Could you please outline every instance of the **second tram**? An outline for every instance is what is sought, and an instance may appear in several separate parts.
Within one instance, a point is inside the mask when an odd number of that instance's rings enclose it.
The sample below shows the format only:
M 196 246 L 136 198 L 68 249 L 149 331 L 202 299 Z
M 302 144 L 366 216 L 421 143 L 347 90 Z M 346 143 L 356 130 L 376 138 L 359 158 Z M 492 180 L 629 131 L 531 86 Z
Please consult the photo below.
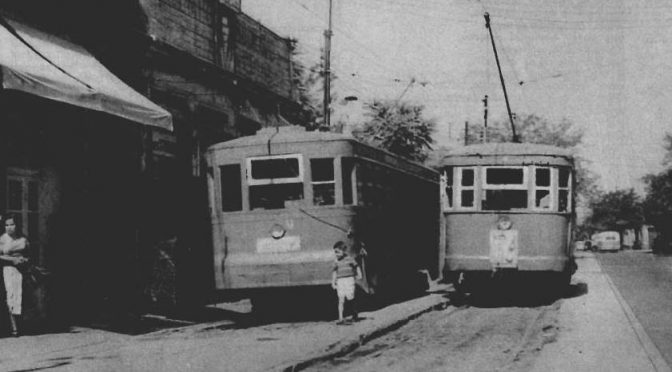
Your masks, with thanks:
M 571 246 L 571 233 L 574 220 L 573 189 L 574 164 L 572 155 L 565 149 L 544 145 L 509 143 L 490 143 L 461 147 L 447 154 L 442 160 L 441 167 L 442 179 L 442 206 L 445 216 L 446 254 L 445 273 L 454 283 L 457 289 L 468 292 L 478 290 L 499 277 L 522 277 L 533 280 L 537 278 L 548 284 L 567 285 L 576 267 Z

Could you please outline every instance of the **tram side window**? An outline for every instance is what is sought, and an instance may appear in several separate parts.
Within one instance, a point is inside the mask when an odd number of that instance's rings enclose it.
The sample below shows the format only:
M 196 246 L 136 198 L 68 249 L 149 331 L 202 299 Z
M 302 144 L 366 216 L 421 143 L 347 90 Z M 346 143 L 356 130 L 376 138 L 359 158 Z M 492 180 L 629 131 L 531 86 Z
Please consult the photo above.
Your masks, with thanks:
M 471 208 L 476 207 L 474 203 L 475 199 L 474 195 L 475 193 L 475 184 L 474 182 L 475 172 L 473 168 L 461 168 L 460 171 L 460 179 L 459 183 L 460 187 L 460 207 L 467 208 Z
M 482 201 L 482 210 L 502 210 L 523 209 L 527 208 L 528 200 L 528 196 L 526 180 L 526 169 L 521 167 L 492 167 L 484 169 L 485 174 L 483 187 L 484 191 L 484 197 Z
M 558 193 L 559 205 L 558 210 L 561 212 L 565 212 L 570 210 L 570 199 L 571 192 L 570 188 L 571 182 L 571 174 L 569 169 L 565 168 L 560 168 L 558 171 L 559 176 L 558 185 Z
M 226 212 L 237 211 L 242 210 L 242 198 L 240 168 L 240 164 L 233 164 L 231 165 L 225 165 L 220 167 L 222 207 L 222 210 Z
M 288 204 L 304 199 L 303 186 L 303 174 L 301 166 L 301 159 L 300 155 L 281 155 L 277 156 L 254 158 L 248 159 L 248 177 L 250 209 L 280 209 L 285 208 Z
M 342 176 L 343 204 L 346 205 L 351 205 L 354 203 L 353 194 L 353 177 L 355 177 L 354 166 L 355 168 L 355 163 L 353 158 L 342 158 L 341 164 L 342 170 Z
M 334 167 L 334 159 L 331 158 L 310 159 L 312 177 L 313 197 L 313 205 L 335 205 L 335 190 Z
M 551 196 L 551 168 L 535 168 L 535 209 L 552 209 Z

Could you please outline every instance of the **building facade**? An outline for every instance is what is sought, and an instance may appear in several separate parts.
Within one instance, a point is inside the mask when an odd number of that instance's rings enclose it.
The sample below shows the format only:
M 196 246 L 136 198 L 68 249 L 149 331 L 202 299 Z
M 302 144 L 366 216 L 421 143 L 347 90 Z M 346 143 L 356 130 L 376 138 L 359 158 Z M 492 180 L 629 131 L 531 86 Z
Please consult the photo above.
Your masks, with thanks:
M 122 0 L 102 3 L 77 0 L 44 3 L 36 0 L 11 1 L 0 7 L 3 22 L 21 31 L 6 37 L 15 37 L 53 67 L 73 78 L 81 76 L 79 67 L 62 68 L 67 63 L 31 47 L 44 42 L 44 49 L 64 47 L 88 53 L 126 86 L 147 98 L 147 107 L 123 100 L 111 108 L 105 95 L 93 109 L 89 95 L 74 95 L 64 86 L 51 95 L 27 89 L 12 89 L 10 62 L 3 64 L 3 87 L 0 100 L 0 210 L 20 214 L 31 242 L 34 258 L 53 272 L 46 286 L 34 291 L 33 301 L 36 317 L 67 319 L 119 319 L 155 309 L 161 310 L 196 307 L 213 298 L 212 250 L 204 152 L 211 144 L 253 133 L 263 126 L 283 125 L 283 113 L 298 109 L 292 82 L 291 44 L 240 11 L 240 0 Z M 153 104 L 171 114 L 172 127 L 158 120 Z M 107 79 L 90 77 L 90 86 L 107 83 Z M 110 94 L 123 90 L 110 87 Z M 77 79 L 88 88 L 87 79 Z

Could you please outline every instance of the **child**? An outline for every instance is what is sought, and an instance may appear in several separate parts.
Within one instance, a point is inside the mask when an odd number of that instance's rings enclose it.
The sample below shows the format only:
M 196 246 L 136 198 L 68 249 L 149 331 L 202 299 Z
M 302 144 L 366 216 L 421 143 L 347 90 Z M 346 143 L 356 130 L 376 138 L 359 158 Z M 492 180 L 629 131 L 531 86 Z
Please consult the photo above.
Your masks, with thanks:
M 338 241 L 333 247 L 336 258 L 333 268 L 332 279 L 332 286 L 337 292 L 338 297 L 339 325 L 344 323 L 343 312 L 346 299 L 350 304 L 352 312 L 352 319 L 356 320 L 358 317 L 355 304 L 355 277 L 359 280 L 362 278 L 362 273 L 360 268 L 355 259 L 347 254 L 347 246 L 343 241 Z

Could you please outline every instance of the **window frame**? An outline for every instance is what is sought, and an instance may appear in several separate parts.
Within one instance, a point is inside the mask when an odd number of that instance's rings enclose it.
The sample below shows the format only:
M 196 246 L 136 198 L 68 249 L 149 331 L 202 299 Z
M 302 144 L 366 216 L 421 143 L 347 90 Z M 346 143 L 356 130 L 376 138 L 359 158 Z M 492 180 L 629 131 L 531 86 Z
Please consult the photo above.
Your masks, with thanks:
M 455 201 L 453 209 L 460 210 L 478 210 L 479 208 L 477 190 L 477 186 L 479 183 L 477 166 L 458 166 L 453 168 L 458 171 L 453 173 L 454 177 L 454 194 Z M 462 206 L 462 191 L 473 191 L 473 202 L 472 206 Z M 473 184 L 470 186 L 462 186 L 463 172 L 470 169 L 473 173 Z
M 288 154 L 264 156 L 250 157 L 246 158 L 246 182 L 248 186 L 254 186 L 276 184 L 304 183 L 304 173 L 305 175 L 303 160 L 303 154 L 298 153 L 296 154 Z M 275 178 L 254 179 L 252 176 L 252 164 L 254 161 L 258 161 L 280 159 L 292 159 L 290 158 L 298 159 L 298 170 L 299 174 L 295 177 Z
M 507 165 L 498 165 L 496 166 L 485 166 L 481 167 L 481 188 L 484 190 L 529 190 L 528 184 L 529 180 L 529 171 L 528 167 L 523 165 L 519 166 L 517 165 L 513 166 Z M 490 169 L 521 169 L 523 172 L 523 179 L 521 184 L 487 184 L 487 171 Z
M 573 184 L 574 176 L 572 167 L 556 167 L 555 170 L 557 174 L 556 192 L 558 201 L 556 210 L 560 213 L 571 213 L 573 209 Z M 560 193 L 563 189 L 567 191 L 567 206 L 566 210 L 560 210 Z M 565 169 L 568 173 L 567 186 L 563 187 L 560 186 L 560 170 Z
M 312 193 L 312 206 L 334 206 L 338 204 L 337 197 L 338 189 L 336 179 L 337 174 L 336 174 L 338 166 L 335 157 L 317 157 L 313 158 L 309 158 L 309 164 L 311 171 L 311 178 L 309 181 Z M 325 160 L 330 159 L 331 160 L 332 168 L 331 180 L 323 181 L 314 181 L 313 172 L 313 160 Z M 333 185 L 333 194 L 334 202 L 330 204 L 315 204 L 315 185 L 327 185 L 329 184 Z
M 558 190 L 557 192 L 558 179 L 557 168 L 548 166 L 531 166 L 531 172 L 533 175 L 531 184 L 532 190 L 531 200 L 532 202 L 531 210 L 540 211 L 557 211 L 558 207 Z M 536 194 L 538 190 L 545 190 L 549 191 L 550 200 L 548 209 L 536 206 Z M 549 170 L 549 186 L 538 186 L 536 182 L 537 178 L 537 169 L 545 169 Z
M 522 208 L 512 208 L 508 210 L 531 210 L 530 205 L 530 183 L 529 166 L 523 165 L 485 165 L 480 168 L 479 176 L 481 177 L 479 185 L 480 190 L 479 203 L 479 210 L 486 211 L 493 211 L 497 209 L 484 209 L 482 204 L 486 201 L 487 191 L 490 190 L 522 190 L 527 193 L 526 206 Z M 523 178 L 520 184 L 487 184 L 487 173 L 489 169 L 518 169 L 523 171 Z

